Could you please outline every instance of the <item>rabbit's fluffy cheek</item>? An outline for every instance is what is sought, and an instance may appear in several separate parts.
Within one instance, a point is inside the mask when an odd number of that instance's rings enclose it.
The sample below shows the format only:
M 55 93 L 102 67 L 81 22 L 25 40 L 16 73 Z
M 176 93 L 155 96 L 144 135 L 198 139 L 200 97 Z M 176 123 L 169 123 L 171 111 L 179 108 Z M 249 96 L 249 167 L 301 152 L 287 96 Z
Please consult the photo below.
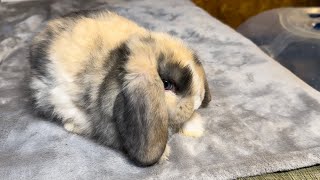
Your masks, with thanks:
M 171 91 L 165 91 L 165 98 L 168 109 L 168 111 L 171 111 L 176 109 L 177 103 L 177 99 L 175 93 L 174 93 Z
M 192 99 L 188 98 L 189 99 L 181 99 L 176 105 L 176 106 L 171 109 L 169 109 L 169 123 L 172 124 L 180 124 L 185 122 L 189 120 L 193 113 L 194 112 L 193 107 L 193 103 Z

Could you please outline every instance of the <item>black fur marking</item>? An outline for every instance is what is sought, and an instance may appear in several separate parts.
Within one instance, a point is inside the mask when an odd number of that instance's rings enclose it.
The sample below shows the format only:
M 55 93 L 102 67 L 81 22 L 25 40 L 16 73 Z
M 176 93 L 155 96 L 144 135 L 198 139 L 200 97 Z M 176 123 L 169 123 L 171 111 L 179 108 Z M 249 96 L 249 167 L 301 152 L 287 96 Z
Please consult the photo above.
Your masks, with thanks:
M 88 85 L 86 86 L 85 87 L 85 93 L 83 95 L 83 102 L 84 106 L 89 112 L 90 114 L 90 109 L 87 107 L 91 107 L 90 106 L 92 102 L 90 94 L 92 93 L 91 87 L 92 86 Z
M 98 96 L 100 101 L 98 102 L 98 106 L 101 106 L 101 101 L 104 94 L 106 94 L 105 90 L 107 89 L 107 85 L 110 79 L 114 79 L 118 82 L 123 78 L 125 70 L 124 66 L 128 59 L 130 54 L 130 50 L 125 42 L 120 45 L 121 46 L 114 48 L 116 49 L 111 50 L 110 54 L 106 59 L 104 66 L 107 72 L 102 83 L 100 84 L 99 89 Z
M 208 83 L 206 79 L 205 80 L 204 84 L 205 82 L 204 88 L 205 86 L 205 95 L 201 105 L 201 108 L 203 108 L 207 107 L 210 102 L 212 98 L 211 99 L 211 95 Z
M 138 104 L 134 105 L 129 102 L 130 100 L 125 97 L 123 93 L 120 93 L 117 97 L 116 102 L 114 106 L 114 112 L 117 129 L 119 130 L 120 136 L 121 141 L 123 145 L 123 150 L 136 165 L 141 166 L 142 166 L 139 162 L 134 159 L 130 155 L 129 149 L 132 149 L 139 146 L 143 146 L 141 139 L 136 139 L 138 134 L 142 134 L 140 135 L 143 139 L 147 138 L 145 136 L 145 131 L 143 128 L 143 120 L 138 123 L 136 122 L 140 120 L 145 117 L 139 117 L 140 119 L 136 118 L 134 112 L 137 111 L 144 111 L 144 109 L 139 109 L 137 110 L 133 107 L 140 107 L 144 108 L 145 107 L 143 103 Z M 137 131 L 139 132 L 133 131 L 126 132 L 127 129 L 138 130 L 140 131 Z M 133 109 L 129 112 L 128 109 Z M 123 137 L 127 137 L 126 139 Z M 139 112 L 142 113 L 143 115 L 143 112 Z
M 193 53 L 193 59 L 196 64 L 200 66 L 202 64 L 197 54 Z
M 49 78 L 47 79 L 52 80 L 52 78 L 49 73 L 47 69 L 47 65 L 51 62 L 50 61 L 47 56 L 48 49 L 50 45 L 52 39 L 54 35 L 52 34 L 54 33 L 49 30 L 47 30 L 45 35 L 44 40 L 36 44 L 33 44 L 30 48 L 29 60 L 31 68 L 31 73 L 35 76 L 41 78 L 39 79 L 45 78 Z
M 157 102 L 151 102 L 153 99 L 146 94 L 148 94 L 144 88 L 136 87 L 133 92 L 128 92 L 128 89 L 124 89 L 118 96 L 114 108 L 114 114 L 116 118 L 116 125 L 118 130 L 120 134 L 120 138 L 123 145 L 123 150 L 136 165 L 141 167 L 150 166 L 158 162 L 159 159 L 164 151 L 168 136 L 167 127 L 162 126 L 166 120 L 163 118 L 161 113 L 155 112 L 149 113 L 153 109 L 162 109 L 158 106 L 151 107 Z M 150 141 L 152 134 L 158 135 L 156 141 Z M 154 131 L 162 132 L 160 134 Z
M 179 63 L 174 63 L 173 61 L 169 60 L 171 57 L 166 57 L 161 53 L 159 57 L 158 58 L 158 72 L 161 78 L 173 82 L 176 86 L 176 93 L 181 95 L 184 96 L 189 95 L 191 92 L 192 76 L 192 72 L 189 66 L 182 67 Z
M 32 78 L 36 78 L 40 80 L 47 85 L 47 88 L 49 88 L 53 85 L 54 81 L 54 76 L 49 73 L 48 69 L 48 65 L 52 62 L 48 58 L 48 49 L 51 44 L 52 39 L 57 35 L 51 29 L 46 29 L 44 33 L 41 37 L 42 40 L 31 45 L 29 50 L 29 54 L 30 72 Z M 62 122 L 62 118 L 57 115 L 54 111 L 55 107 L 48 102 L 46 102 L 48 98 L 49 94 L 48 94 L 47 90 L 29 89 L 30 104 L 33 109 L 33 112 L 37 115 L 43 118 L 60 123 Z M 37 105 L 36 94 L 39 91 L 44 91 L 41 98 L 44 100 L 41 104 Z M 31 79 L 29 79 L 30 84 Z
M 98 107 L 101 107 L 102 105 L 103 96 L 109 92 L 106 92 L 108 85 L 109 81 L 113 79 L 117 81 L 118 83 L 123 77 L 124 69 L 124 65 L 127 61 L 129 57 L 130 53 L 130 50 L 125 42 L 118 47 L 117 47 L 111 51 L 109 55 L 106 59 L 104 66 L 106 70 L 106 74 L 103 81 L 102 82 L 99 87 L 98 96 Z
M 33 115 L 40 117 L 49 121 L 52 121 L 57 123 L 61 125 L 62 121 L 62 118 L 58 116 L 58 115 L 54 113 L 54 106 L 48 103 L 42 104 L 41 107 L 38 107 L 37 105 L 37 101 L 35 97 L 35 93 L 38 92 L 29 88 L 31 87 L 28 87 L 26 90 L 26 96 L 27 96 L 29 101 L 26 103 L 26 107 L 25 108 L 30 111 Z M 30 79 L 27 79 L 28 83 L 30 83 Z
M 89 18 L 93 18 L 103 11 L 101 8 L 101 10 L 99 9 L 93 9 L 91 10 L 79 10 L 75 12 L 72 12 L 62 16 L 64 18 L 70 18 L 77 19 L 83 17 Z
M 127 62 L 128 58 L 130 55 L 130 50 L 126 43 L 125 42 L 123 43 L 118 47 L 111 51 L 110 54 L 109 61 L 111 60 L 115 61 L 116 59 L 117 63 L 118 63 L 122 65 L 126 62 Z M 105 65 L 106 66 L 104 67 L 109 66 L 108 61 Z
M 125 42 L 118 47 L 112 50 L 111 51 L 109 55 L 106 59 L 104 66 L 106 74 L 102 82 L 99 86 L 97 102 L 95 102 L 97 106 L 99 119 L 102 121 L 108 118 L 113 120 L 110 121 L 114 121 L 112 116 L 111 118 L 109 113 L 105 113 L 105 109 L 109 108 L 105 106 L 105 101 L 108 101 L 107 95 L 110 93 L 115 93 L 112 91 L 120 91 L 120 88 L 118 89 L 112 89 L 111 85 L 116 86 L 113 84 L 115 84 L 120 87 L 120 79 L 123 79 L 124 65 L 127 61 L 130 54 L 130 50 L 127 46 Z M 105 136 L 104 137 L 103 132 L 99 131 L 93 135 L 95 139 L 96 139 L 100 142 L 104 142 L 108 141 L 109 136 Z M 119 106 L 118 110 L 121 111 L 121 109 Z M 117 147 L 120 145 L 113 145 L 115 144 L 112 145 Z

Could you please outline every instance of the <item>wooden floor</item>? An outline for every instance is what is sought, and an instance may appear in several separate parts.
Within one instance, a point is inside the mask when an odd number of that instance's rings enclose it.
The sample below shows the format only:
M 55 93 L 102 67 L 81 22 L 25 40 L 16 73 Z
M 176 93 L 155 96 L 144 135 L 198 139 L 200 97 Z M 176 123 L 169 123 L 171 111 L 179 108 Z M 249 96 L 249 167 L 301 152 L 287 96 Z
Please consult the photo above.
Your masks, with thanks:
M 193 0 L 194 3 L 204 9 L 211 14 L 223 22 L 234 28 L 238 27 L 240 24 L 250 17 L 258 14 L 266 10 L 282 7 L 301 7 L 320 6 L 320 0 Z

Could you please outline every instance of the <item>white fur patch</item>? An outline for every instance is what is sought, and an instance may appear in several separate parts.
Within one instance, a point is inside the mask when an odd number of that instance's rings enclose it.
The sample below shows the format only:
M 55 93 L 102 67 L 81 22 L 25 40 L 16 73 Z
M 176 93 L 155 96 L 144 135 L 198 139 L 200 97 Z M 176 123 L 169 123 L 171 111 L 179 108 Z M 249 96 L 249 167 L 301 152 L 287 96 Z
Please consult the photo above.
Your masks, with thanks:
M 90 122 L 88 122 L 84 113 L 75 106 L 70 97 L 63 89 L 65 89 L 66 88 L 56 87 L 50 91 L 51 96 L 50 100 L 53 105 L 55 105 L 55 112 L 59 114 L 59 115 L 63 117 L 63 122 L 65 125 L 65 129 L 71 132 L 77 133 L 79 134 L 86 133 L 91 130 L 90 129 Z
M 74 124 L 70 123 L 65 123 L 64 126 L 65 129 L 70 132 L 73 132 L 75 127 L 74 128 Z
M 203 122 L 202 118 L 198 113 L 194 112 L 190 120 L 184 123 L 184 124 L 182 128 L 182 133 L 187 136 L 196 137 L 201 137 L 203 134 L 204 130 L 203 126 Z

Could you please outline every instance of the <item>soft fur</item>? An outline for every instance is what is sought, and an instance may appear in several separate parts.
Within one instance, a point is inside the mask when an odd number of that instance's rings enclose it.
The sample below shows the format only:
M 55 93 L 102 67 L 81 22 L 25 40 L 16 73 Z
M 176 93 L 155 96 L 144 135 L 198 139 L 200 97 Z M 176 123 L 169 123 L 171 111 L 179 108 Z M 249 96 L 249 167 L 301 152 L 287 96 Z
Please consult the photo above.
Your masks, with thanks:
M 45 29 L 35 37 L 31 46 L 30 61 L 32 72 L 30 84 L 35 108 L 38 112 L 52 119 L 59 119 L 68 131 L 97 139 L 102 144 L 122 150 L 138 165 L 147 166 L 158 162 L 160 158 L 166 159 L 170 148 L 166 147 L 169 127 L 187 127 L 181 131 L 186 135 L 201 136 L 203 129 L 200 116 L 194 111 L 201 106 L 205 107 L 211 99 L 203 68 L 195 53 L 184 45 L 182 41 L 163 33 L 151 32 L 124 18 L 113 13 L 104 11 L 84 11 L 75 13 L 50 21 Z M 165 90 L 163 81 L 171 81 L 175 86 L 175 90 Z

